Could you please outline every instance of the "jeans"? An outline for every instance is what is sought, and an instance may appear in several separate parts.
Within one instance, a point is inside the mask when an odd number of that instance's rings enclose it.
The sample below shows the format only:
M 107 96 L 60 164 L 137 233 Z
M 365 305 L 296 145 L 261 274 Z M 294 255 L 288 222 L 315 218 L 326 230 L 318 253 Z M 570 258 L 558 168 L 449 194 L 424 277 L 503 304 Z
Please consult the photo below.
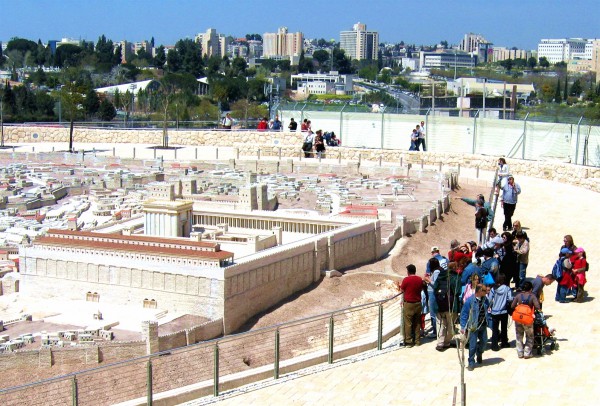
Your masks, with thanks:
M 476 330 L 469 333 L 469 348 L 468 365 L 474 368 L 475 364 L 475 354 L 479 355 L 483 354 L 486 346 L 487 340 L 487 325 L 483 325 Z
M 520 263 L 519 264 L 519 278 L 520 282 L 519 287 L 521 287 L 526 277 L 526 271 L 528 264 Z
M 508 230 L 512 229 L 512 217 L 516 208 L 516 202 L 515 204 L 511 204 L 504 202 L 503 205 L 504 214 L 505 218 L 503 225 L 503 230 Z
M 428 306 L 430 311 L 430 315 L 432 328 L 432 332 L 437 336 L 437 324 L 436 320 L 437 310 L 437 304 L 434 292 L 433 290 L 428 290 Z
M 475 242 L 476 242 L 478 246 L 482 246 L 486 241 L 486 228 L 476 228 L 476 237 Z
M 520 355 L 531 356 L 534 340 L 534 326 L 532 325 L 527 326 L 520 323 L 515 323 L 516 337 L 516 346 L 518 354 Z M 525 334 L 525 343 L 523 343 L 523 337 Z
M 557 284 L 557 290 L 555 300 L 561 302 L 566 302 L 566 298 L 568 290 L 568 288 L 559 284 L 558 286 Z
M 499 346 L 499 341 L 503 344 L 508 344 L 507 328 L 508 320 L 508 313 L 502 314 L 492 314 L 493 325 L 492 326 L 492 332 L 491 345 L 492 349 L 497 349 Z

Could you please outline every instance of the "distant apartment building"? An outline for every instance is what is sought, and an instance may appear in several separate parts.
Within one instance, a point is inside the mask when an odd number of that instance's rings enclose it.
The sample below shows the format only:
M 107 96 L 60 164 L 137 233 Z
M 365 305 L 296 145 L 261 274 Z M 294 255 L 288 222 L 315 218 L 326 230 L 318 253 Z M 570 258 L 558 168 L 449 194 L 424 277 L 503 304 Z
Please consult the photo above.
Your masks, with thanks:
M 467 33 L 461 41 L 459 45 L 459 50 L 468 53 L 479 53 L 480 48 L 480 44 L 487 44 L 489 43 L 481 34 Z
M 492 62 L 498 62 L 510 59 L 514 60 L 515 59 L 524 59 L 526 60 L 533 56 L 532 52 L 530 51 L 518 49 L 509 49 L 505 47 L 494 47 L 493 50 Z
M 287 27 L 280 27 L 276 33 L 263 33 L 262 56 L 265 58 L 281 59 L 286 58 L 292 59 L 301 55 L 303 48 L 303 35 L 301 32 L 289 33 Z
M 143 40 L 145 41 L 141 41 L 133 43 L 133 52 L 136 56 L 140 50 L 142 50 L 151 54 L 152 54 L 152 46 L 150 42 Z
M 457 67 L 458 68 L 471 68 L 477 65 L 478 57 L 477 53 L 470 54 L 462 52 L 447 51 L 445 52 L 426 52 L 424 51 L 420 53 L 420 62 L 421 69 L 429 69 L 433 68 L 440 69 L 445 69 Z
M 308 95 L 309 94 L 352 94 L 353 90 L 353 81 L 356 75 L 348 75 L 350 74 L 341 75 L 336 71 L 332 71 L 328 73 L 304 73 L 291 76 L 292 86 L 296 85 L 299 93 Z
M 262 41 L 254 40 L 249 40 L 248 43 L 248 51 L 249 57 L 256 58 L 261 58 L 263 55 L 263 45 Z
M 351 60 L 376 60 L 377 56 L 379 40 L 379 34 L 375 31 L 367 31 L 367 25 L 359 23 L 353 25 L 352 31 L 340 31 L 340 47 Z
M 580 38 L 567 38 L 563 39 L 542 39 L 538 46 L 538 58 L 544 57 L 551 63 L 566 62 L 574 58 L 574 55 L 585 55 L 586 51 L 586 46 L 588 40 Z M 589 50 L 591 59 L 591 47 Z
M 125 40 L 122 41 L 114 43 L 114 47 L 115 51 L 120 45 L 121 49 L 121 63 L 126 63 L 131 61 L 135 56 L 135 54 L 133 50 L 133 44 Z
M 205 55 L 209 57 L 214 56 L 218 56 L 222 57 L 226 55 L 228 42 L 226 38 L 223 34 L 218 34 L 216 29 L 210 28 L 204 33 L 200 33 L 195 36 L 195 41 L 201 45 L 202 55 Z
M 567 70 L 570 72 L 576 72 L 583 73 L 592 71 L 598 73 L 600 70 L 600 39 L 593 39 L 587 41 L 584 53 L 574 53 L 572 58 L 567 63 Z M 600 75 L 596 74 L 597 82 L 600 83 Z

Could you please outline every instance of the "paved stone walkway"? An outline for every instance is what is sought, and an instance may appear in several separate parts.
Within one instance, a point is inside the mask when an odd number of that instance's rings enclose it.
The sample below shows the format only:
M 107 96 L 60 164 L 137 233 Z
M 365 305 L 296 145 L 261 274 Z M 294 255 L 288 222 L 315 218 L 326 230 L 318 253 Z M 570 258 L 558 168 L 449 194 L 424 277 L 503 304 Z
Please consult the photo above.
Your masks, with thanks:
M 585 247 L 590 265 L 587 290 L 589 295 L 585 303 L 559 304 L 553 300 L 556 284 L 546 287 L 544 309 L 550 327 L 556 328 L 561 350 L 542 356 L 535 356 L 529 360 L 518 359 L 514 347 L 495 352 L 489 350 L 484 353 L 483 365 L 470 372 L 466 370 L 467 404 L 512 405 L 533 405 L 595 404 L 600 401 L 600 386 L 595 383 L 596 374 L 600 369 L 600 347 L 597 343 L 600 325 L 596 315 L 600 314 L 600 301 L 598 276 L 600 272 L 600 235 L 596 228 L 599 222 L 600 195 L 577 187 L 532 178 L 516 177 L 523 190 L 513 220 L 520 220 L 530 237 L 532 246 L 528 276 L 550 272 L 565 234 L 572 234 L 576 245 Z M 451 349 L 441 353 L 434 350 L 435 344 L 430 341 L 412 349 L 393 348 L 376 355 L 363 355 L 364 360 L 338 362 L 339 366 L 317 368 L 301 372 L 276 383 L 272 380 L 223 394 L 220 398 L 202 398 L 187 404 L 198 405 L 217 401 L 225 405 L 258 405 L 281 404 L 308 405 L 316 404 L 339 405 L 452 405 L 454 388 L 460 386 L 460 368 L 456 350 Z M 514 340 L 514 324 L 509 325 L 509 339 Z M 503 216 L 500 208 L 496 223 L 501 225 Z M 460 390 L 457 390 L 457 404 L 460 404 Z

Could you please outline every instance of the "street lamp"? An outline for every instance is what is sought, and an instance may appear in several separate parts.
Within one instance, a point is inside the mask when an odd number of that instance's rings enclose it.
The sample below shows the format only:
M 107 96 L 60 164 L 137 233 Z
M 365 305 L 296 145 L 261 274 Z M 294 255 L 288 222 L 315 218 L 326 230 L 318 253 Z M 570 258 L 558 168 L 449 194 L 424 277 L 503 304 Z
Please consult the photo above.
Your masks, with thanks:
M 2 101 L 3 96 L 3 94 L 1 98 L 0 96 L 0 134 L 1 132 L 0 141 L 0 147 L 4 148 L 4 137 L 3 118 L 3 99 Z
M 137 84 L 132 84 L 128 87 L 131 91 L 131 109 L 130 107 L 131 115 L 131 125 L 133 128 L 133 119 L 134 107 L 135 95 L 135 91 L 137 88 Z

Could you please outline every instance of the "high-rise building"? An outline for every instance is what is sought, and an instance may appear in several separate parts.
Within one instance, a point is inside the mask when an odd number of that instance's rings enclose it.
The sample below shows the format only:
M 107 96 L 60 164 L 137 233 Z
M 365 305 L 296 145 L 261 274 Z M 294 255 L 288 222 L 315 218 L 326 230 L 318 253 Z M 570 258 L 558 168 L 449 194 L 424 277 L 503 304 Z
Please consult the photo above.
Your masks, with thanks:
M 210 28 L 204 33 L 200 33 L 196 35 L 195 40 L 198 43 L 200 43 L 202 51 L 202 55 L 206 55 L 209 57 L 214 55 L 222 57 L 226 55 L 227 49 L 227 38 L 222 34 L 217 33 L 216 29 Z
M 580 38 L 568 38 L 564 39 L 542 39 L 538 46 L 538 58 L 545 57 L 550 63 L 565 62 L 572 59 L 579 54 L 584 55 L 586 52 L 586 46 L 588 40 Z M 590 54 L 591 57 L 591 48 L 589 48 Z
M 292 33 L 288 33 L 288 27 L 280 27 L 276 33 L 263 33 L 263 58 L 299 57 L 302 52 L 303 48 L 303 34 L 300 32 Z
M 379 36 L 378 32 L 372 31 L 367 31 L 366 24 L 362 24 L 359 22 L 353 26 L 352 31 L 340 31 L 340 48 L 344 50 L 346 55 L 353 60 L 361 60 L 365 59 L 369 60 L 373 60 L 377 59 Z
M 489 43 L 481 34 L 467 33 L 461 41 L 459 45 L 459 50 L 469 53 L 473 53 L 478 54 L 480 49 L 480 44 L 485 44 Z

